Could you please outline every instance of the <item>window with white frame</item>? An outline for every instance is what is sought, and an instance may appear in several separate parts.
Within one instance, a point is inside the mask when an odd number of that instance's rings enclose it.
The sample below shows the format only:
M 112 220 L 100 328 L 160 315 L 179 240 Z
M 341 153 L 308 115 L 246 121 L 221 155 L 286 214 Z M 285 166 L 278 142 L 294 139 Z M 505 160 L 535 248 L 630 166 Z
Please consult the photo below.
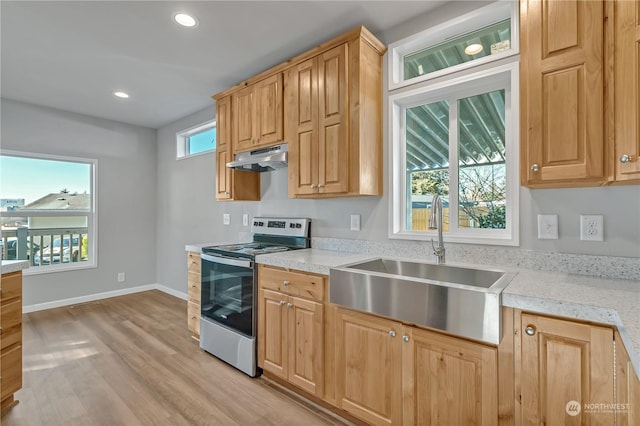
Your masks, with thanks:
M 390 128 L 392 145 L 391 157 L 391 193 L 390 238 L 429 239 L 435 234 L 427 228 L 433 195 L 439 194 L 443 199 L 444 225 L 445 239 L 449 241 L 492 244 L 518 245 L 518 68 L 517 45 L 509 44 L 513 55 L 494 63 L 484 61 L 477 66 L 467 66 L 463 70 L 453 67 L 436 80 L 425 79 L 389 93 Z M 437 51 L 439 47 L 433 47 L 426 43 L 422 50 Z M 461 41 L 460 48 L 462 52 L 467 41 Z M 440 40 L 440 35 L 436 34 L 433 40 Z M 485 21 L 479 19 L 479 25 L 485 25 Z M 452 44 L 447 44 L 443 49 L 450 49 Z M 426 63 L 434 59 L 422 59 Z
M 0 151 L 0 210 L 1 228 L 0 249 L 3 259 L 14 260 L 28 260 L 30 265 L 24 274 L 33 274 L 91 267 L 96 266 L 96 219 L 95 210 L 96 188 L 95 181 L 97 160 L 7 151 Z
M 214 151 L 216 148 L 216 123 L 214 120 L 180 132 L 176 134 L 177 150 L 177 158 L 180 159 Z

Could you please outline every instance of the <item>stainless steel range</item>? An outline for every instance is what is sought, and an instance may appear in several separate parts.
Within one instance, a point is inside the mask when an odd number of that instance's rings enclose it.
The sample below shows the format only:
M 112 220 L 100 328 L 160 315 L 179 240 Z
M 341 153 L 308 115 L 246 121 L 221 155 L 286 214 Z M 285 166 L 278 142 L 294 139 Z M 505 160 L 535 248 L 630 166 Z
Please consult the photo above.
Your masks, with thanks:
M 252 224 L 253 241 L 249 243 L 204 247 L 202 253 L 200 344 L 201 348 L 253 377 L 259 373 L 256 366 L 257 296 L 257 270 L 254 266 L 255 255 L 306 248 L 310 248 L 310 219 L 300 218 L 255 217 Z

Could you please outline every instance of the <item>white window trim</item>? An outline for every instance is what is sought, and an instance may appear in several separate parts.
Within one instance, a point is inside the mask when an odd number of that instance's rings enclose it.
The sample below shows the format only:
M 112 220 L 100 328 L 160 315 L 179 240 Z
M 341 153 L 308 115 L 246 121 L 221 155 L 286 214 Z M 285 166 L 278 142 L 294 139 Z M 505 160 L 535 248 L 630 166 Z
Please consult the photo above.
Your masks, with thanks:
M 506 191 L 507 207 L 506 212 L 507 230 L 489 229 L 459 229 L 455 220 L 450 220 L 450 231 L 444 234 L 445 241 L 478 244 L 486 244 L 515 246 L 519 245 L 519 69 L 519 64 L 514 60 L 509 63 L 448 79 L 442 79 L 436 82 L 425 82 L 412 89 L 389 95 L 389 139 L 392 145 L 389 160 L 391 199 L 389 215 L 389 238 L 420 240 L 428 240 L 436 236 L 436 232 L 408 231 L 406 225 L 406 160 L 404 146 L 405 140 L 404 109 L 419 104 L 445 99 L 442 92 L 446 90 L 448 95 L 452 93 L 463 93 L 465 97 L 492 90 L 492 86 L 486 86 L 486 79 L 501 80 L 508 73 L 510 80 L 509 88 L 505 94 L 505 122 L 512 124 L 505 127 L 505 140 L 511 141 L 506 152 Z M 450 145 L 449 164 L 457 164 L 457 155 L 456 146 Z M 450 174 L 450 194 L 453 187 L 457 193 L 457 176 Z M 455 203 L 450 204 L 450 211 L 457 211 L 456 197 L 451 197 Z M 450 90 L 459 85 L 465 90 Z M 450 126 L 451 131 L 457 131 L 455 126 Z
M 97 219 L 98 221 L 97 188 L 96 181 L 98 162 L 96 159 L 91 159 L 76 157 L 47 154 L 34 153 L 0 149 L 0 155 L 14 156 L 37 159 L 51 160 L 92 164 L 90 180 L 92 209 L 91 211 L 73 211 L 51 210 L 44 210 L 36 212 L 29 212 L 29 217 L 44 217 L 53 215 L 60 216 L 87 216 L 88 254 L 88 261 L 63 264 L 53 264 L 27 268 L 23 270 L 23 275 L 27 276 L 32 275 L 37 275 L 50 273 L 72 271 L 95 268 L 98 266 L 98 246 L 97 242 L 98 236 Z
M 509 0 L 499 0 L 494 3 L 420 32 L 388 45 L 389 61 L 388 86 L 390 91 L 467 69 L 513 56 L 519 53 L 518 1 Z M 511 17 L 511 48 L 506 51 L 484 57 L 407 80 L 403 80 L 404 64 L 404 57 L 424 48 L 437 45 L 447 40 L 493 24 L 508 17 Z
M 216 149 L 206 151 L 193 154 L 189 154 L 189 145 L 188 147 L 189 136 L 211 128 L 216 128 L 216 120 L 212 120 L 189 128 L 176 133 L 176 159 L 179 160 L 187 158 L 191 158 L 196 156 L 209 154 L 216 151 Z

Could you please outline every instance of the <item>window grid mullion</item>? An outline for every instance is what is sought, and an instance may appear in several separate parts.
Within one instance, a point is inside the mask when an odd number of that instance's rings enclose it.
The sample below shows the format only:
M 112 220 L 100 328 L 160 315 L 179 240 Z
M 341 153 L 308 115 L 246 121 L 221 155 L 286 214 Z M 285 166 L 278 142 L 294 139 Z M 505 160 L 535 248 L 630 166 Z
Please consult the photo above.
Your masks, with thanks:
M 459 206 L 458 193 L 459 176 L 458 175 L 458 118 L 459 112 L 458 110 L 457 97 L 451 97 L 449 100 L 449 175 L 449 234 L 454 235 L 458 233 Z

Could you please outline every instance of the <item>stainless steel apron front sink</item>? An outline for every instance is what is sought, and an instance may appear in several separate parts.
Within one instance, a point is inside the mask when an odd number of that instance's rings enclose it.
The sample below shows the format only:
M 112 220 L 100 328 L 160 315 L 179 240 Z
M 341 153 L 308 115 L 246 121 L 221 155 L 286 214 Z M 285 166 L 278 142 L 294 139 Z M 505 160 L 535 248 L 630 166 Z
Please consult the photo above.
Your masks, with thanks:
M 330 268 L 330 279 L 329 296 L 330 302 L 350 308 L 383 316 L 418 325 L 422 325 L 493 344 L 498 344 L 501 339 L 501 292 L 516 274 L 499 270 L 471 268 L 380 258 Z

